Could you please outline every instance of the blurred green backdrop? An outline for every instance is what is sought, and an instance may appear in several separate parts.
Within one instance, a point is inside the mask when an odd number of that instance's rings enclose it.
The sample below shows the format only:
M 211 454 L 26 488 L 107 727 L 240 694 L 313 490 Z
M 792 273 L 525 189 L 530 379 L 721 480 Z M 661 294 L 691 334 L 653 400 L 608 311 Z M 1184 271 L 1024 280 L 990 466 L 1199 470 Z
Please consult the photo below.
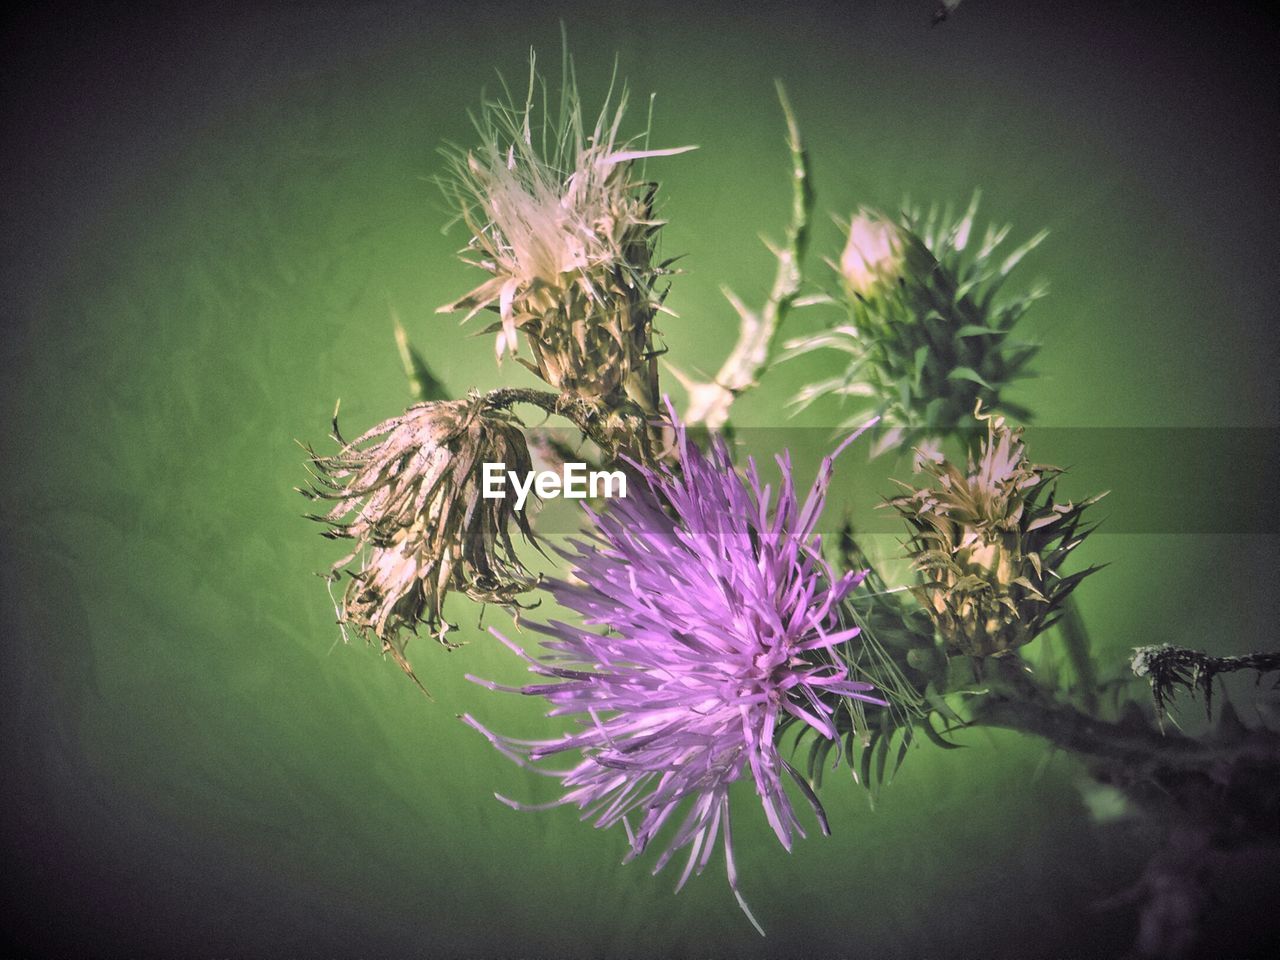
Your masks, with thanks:
M 916 750 L 875 809 L 842 772 L 823 788 L 834 832 L 783 854 L 745 790 L 734 825 L 745 893 L 770 934 L 761 941 L 734 907 L 719 863 L 673 898 L 675 875 L 647 876 L 652 857 L 621 868 L 626 838 L 580 825 L 573 810 L 516 814 L 491 794 L 548 800 L 551 784 L 517 770 L 454 717 L 467 710 L 508 734 L 538 732 L 538 705 L 467 684 L 465 672 L 517 682 L 524 670 L 456 604 L 468 645 L 451 655 L 422 641 L 410 650 L 434 704 L 370 649 L 340 646 L 320 572 L 338 555 L 302 514 L 300 439 L 322 441 L 336 397 L 352 430 L 399 411 L 408 399 L 391 340 L 391 308 L 452 389 L 528 380 L 519 368 L 494 369 L 490 338 L 472 338 L 433 309 L 473 286 L 433 184 L 441 142 L 470 143 L 467 114 L 496 73 L 521 78 L 531 44 L 554 70 L 564 20 L 588 104 L 603 94 L 615 56 L 639 103 L 656 91 L 655 144 L 699 144 L 697 153 L 652 164 L 665 190 L 665 253 L 687 253 L 663 327 L 673 360 L 714 369 L 736 330 L 719 284 L 758 298 L 771 268 L 757 233 L 778 234 L 787 212 L 787 163 L 772 78 L 785 79 L 813 155 L 820 216 L 812 268 L 839 249 L 831 214 L 911 199 L 963 201 L 981 186 L 986 216 L 1052 235 L 1020 270 L 1053 283 L 1027 324 L 1044 345 L 1041 374 L 1017 395 L 1050 427 L 1276 427 L 1275 55 L 1268 30 L 1248 9 L 969 0 L 936 29 L 927 1 L 864 3 L 300 4 L 87 13 L 45 8 L 11 16 L 5 38 L 3 486 L 3 786 L 7 921 L 26 952 L 211 955 L 680 956 L 1113 956 L 1130 942 L 1132 909 L 1095 907 L 1134 879 L 1151 841 L 1131 825 L 1091 825 L 1075 761 L 1020 737 L 968 735 L 965 751 Z M 1121 672 L 1129 646 L 1169 639 L 1225 651 L 1259 646 L 1275 631 L 1275 526 L 1255 533 L 1101 534 L 1083 559 L 1114 562 L 1080 593 L 1106 671 Z M 781 367 L 737 408 L 741 426 L 784 427 L 783 400 L 825 361 Z M 1080 464 L 1080 489 L 1107 485 L 1134 503 L 1166 481 L 1160 463 L 1128 461 L 1104 477 Z M 816 406 L 792 423 L 820 427 L 843 418 L 836 406 Z M 845 480 L 832 508 L 881 492 Z

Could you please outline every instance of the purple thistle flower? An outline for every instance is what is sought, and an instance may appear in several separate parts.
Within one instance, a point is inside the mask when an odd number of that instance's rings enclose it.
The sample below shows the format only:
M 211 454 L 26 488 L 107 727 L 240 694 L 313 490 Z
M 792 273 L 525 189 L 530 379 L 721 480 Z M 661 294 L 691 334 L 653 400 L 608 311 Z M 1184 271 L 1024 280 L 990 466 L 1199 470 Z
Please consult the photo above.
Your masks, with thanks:
M 560 780 L 567 792 L 547 806 L 574 804 L 600 829 L 624 822 L 631 848 L 625 862 L 641 854 L 681 804 L 689 802 L 683 821 L 656 862 L 655 875 L 681 849 L 690 851 L 676 890 L 706 866 L 722 833 L 729 885 L 745 914 L 763 935 L 738 888 L 729 817 L 729 785 L 750 774 L 770 825 L 785 849 L 804 833 L 782 783 L 785 770 L 812 805 L 824 834 L 828 831 L 825 815 L 811 787 L 777 750 L 778 730 L 791 722 L 807 724 L 829 739 L 838 736 L 833 716 L 842 697 L 881 704 L 870 683 L 853 680 L 835 650 L 860 632 L 843 626 L 838 608 L 865 574 L 835 576 L 821 554 L 821 538 L 813 533 L 833 471 L 833 460 L 857 433 L 825 460 L 803 505 L 796 498 L 789 455 L 777 457 L 783 479 L 775 505 L 750 460 L 744 478 L 734 471 L 726 445 L 717 438 L 707 456 L 690 443 L 683 426 L 676 425 L 680 467 L 636 465 L 641 481 L 602 515 L 587 509 L 594 527 L 586 542 L 572 542 L 573 582 L 553 581 L 548 587 L 560 604 L 580 614 L 585 627 L 605 627 L 603 634 L 555 620 L 530 626 L 551 638 L 540 660 L 493 632 L 551 682 L 511 688 L 476 679 L 486 687 L 545 697 L 553 705 L 547 716 L 577 716 L 579 728 L 555 740 L 525 741 L 494 735 L 469 715 L 462 717 L 511 760 Z M 583 760 L 569 770 L 545 771 L 532 763 L 565 751 L 582 751 Z M 498 796 L 516 809 L 533 809 Z M 640 817 L 633 831 L 628 814 Z

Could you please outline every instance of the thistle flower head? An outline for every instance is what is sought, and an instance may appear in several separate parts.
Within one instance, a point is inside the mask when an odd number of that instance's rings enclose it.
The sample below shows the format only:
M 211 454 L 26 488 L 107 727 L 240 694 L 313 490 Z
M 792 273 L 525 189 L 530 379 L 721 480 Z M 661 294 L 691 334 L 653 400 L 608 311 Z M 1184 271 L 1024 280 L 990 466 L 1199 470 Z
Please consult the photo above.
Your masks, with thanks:
M 889 501 L 914 529 L 910 551 L 924 582 L 913 590 L 951 651 L 973 656 L 1001 655 L 1028 643 L 1051 624 L 1062 602 L 1083 578 L 1099 568 L 1094 567 L 1066 576 L 1060 571 L 1065 559 L 1094 528 L 1081 526 L 1083 511 L 1103 494 L 1075 504 L 1055 501 L 1056 478 L 1063 472 L 1059 468 L 1028 463 L 1020 429 L 1009 429 L 1003 417 L 986 417 L 989 434 L 976 457 L 971 454 L 964 470 L 938 456 L 921 457 L 920 465 L 936 483 Z
M 614 398 L 627 395 L 647 412 L 656 412 L 657 377 L 652 341 L 654 316 L 665 294 L 657 285 L 667 266 L 656 262 L 656 237 L 662 222 L 654 218 L 655 184 L 638 175 L 634 162 L 693 149 L 649 150 L 620 133 L 628 95 L 623 90 L 615 107 L 607 100 L 593 127 L 587 127 L 571 72 L 565 75 L 558 117 L 549 117 L 544 94 L 541 110 L 534 105 L 538 84 L 531 65 L 529 93 L 521 106 L 512 99 L 486 104 L 476 123 L 482 142 L 478 148 L 452 156 L 452 179 L 444 185 L 471 234 L 465 259 L 489 273 L 490 278 L 441 311 L 468 310 L 468 318 L 487 308 L 500 316 L 489 329 L 497 334 L 497 357 L 518 353 L 518 332 L 525 336 L 533 361 L 521 361 L 552 386 L 587 397 Z
M 1010 228 L 989 228 L 980 243 L 973 235 L 978 196 L 958 220 L 947 211 L 905 211 L 895 222 L 865 210 L 853 218 L 841 262 L 832 265 L 840 278 L 840 292 L 832 298 L 845 309 L 845 322 L 787 343 L 790 357 L 828 348 L 845 356 L 844 368 L 834 376 L 805 386 L 792 401 L 801 408 L 824 396 L 859 398 L 859 407 L 847 424 L 873 413 L 881 418 L 876 452 L 904 445 L 926 443 L 968 426 L 975 402 L 1028 419 L 1028 412 L 1010 404 L 1003 395 L 1010 383 L 1023 374 L 1038 347 L 1012 339 L 1013 328 L 1043 289 L 1007 298 L 1000 296 L 1005 279 L 1023 257 L 1044 238 L 1043 232 L 1007 255 L 998 252 Z
M 354 541 L 353 550 L 332 567 L 335 580 L 353 561 L 356 567 L 339 606 L 339 620 L 369 638 L 376 637 L 409 674 L 402 633 L 423 624 L 443 643 L 449 626 L 441 612 L 447 592 L 456 589 L 479 601 L 508 602 L 534 584 L 517 557 L 509 530 L 512 523 L 529 538 L 532 534 L 526 517 L 506 499 L 482 499 L 481 472 L 484 461 L 499 461 L 518 471 L 532 469 L 521 428 L 510 414 L 487 407 L 483 396 L 473 395 L 463 400 L 419 403 L 347 443 L 334 431 L 342 449 L 330 456 L 310 454 L 316 485 L 306 493 L 312 498 L 333 501 L 330 511 L 314 518 L 329 525 L 326 536 Z
M 588 540 L 572 544 L 573 580 L 550 585 L 558 602 L 582 617 L 582 627 L 555 621 L 533 627 L 551 638 L 541 658 L 528 657 L 531 671 L 550 680 L 518 691 L 547 698 L 552 716 L 577 716 L 577 729 L 557 739 L 518 742 L 489 732 L 473 719 L 464 717 L 502 751 L 523 765 L 565 752 L 582 752 L 580 763 L 552 774 L 566 789 L 556 804 L 575 804 L 598 828 L 625 822 L 634 859 L 683 804 L 685 812 L 654 867 L 657 873 L 680 849 L 690 849 L 680 884 L 707 865 L 722 834 L 730 885 L 744 911 L 751 915 L 738 891 L 729 823 L 729 787 L 737 780 L 750 777 L 777 838 L 787 849 L 802 829 L 783 786 L 785 772 L 813 804 L 825 831 L 825 820 L 811 788 L 777 750 L 778 731 L 790 723 L 805 724 L 829 739 L 838 736 L 832 714 L 848 698 L 877 703 L 870 683 L 854 679 L 840 652 L 859 632 L 843 628 L 838 607 L 863 578 L 855 572 L 837 578 L 821 556 L 820 539 L 813 532 L 833 470 L 830 456 L 803 504 L 797 500 L 788 459 L 779 457 L 783 478 L 775 504 L 751 463 L 744 478 L 735 473 L 725 446 L 717 439 L 707 456 L 691 445 L 682 426 L 676 428 L 681 467 L 638 467 L 642 482 L 603 514 L 588 512 L 594 527 Z

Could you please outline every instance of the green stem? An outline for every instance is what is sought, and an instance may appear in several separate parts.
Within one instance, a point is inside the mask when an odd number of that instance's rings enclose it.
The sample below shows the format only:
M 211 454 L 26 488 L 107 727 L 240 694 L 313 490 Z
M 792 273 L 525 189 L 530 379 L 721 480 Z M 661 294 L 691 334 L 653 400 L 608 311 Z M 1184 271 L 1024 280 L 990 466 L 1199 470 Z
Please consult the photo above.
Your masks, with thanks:
M 1030 702 L 998 696 L 989 696 L 975 700 L 972 709 L 972 724 L 1013 730 L 1038 736 L 1063 749 L 1087 756 L 1140 766 L 1155 762 L 1182 767 L 1202 765 L 1222 757 L 1221 749 L 1177 734 L 1163 735 L 1143 723 L 1115 723 L 1099 720 L 1071 706 Z
M 808 244 L 810 218 L 814 202 L 807 153 L 801 140 L 797 122 L 783 85 L 778 81 L 777 92 L 788 129 L 787 139 L 792 165 L 792 209 L 783 247 L 772 250 L 777 262 L 774 280 L 767 298 L 758 312 L 750 309 L 726 288 L 724 292 L 741 318 L 738 340 L 711 383 L 695 383 L 678 371 L 672 370 L 690 392 L 690 402 L 685 417 L 686 424 L 701 423 L 714 432 L 726 427 L 731 406 L 737 396 L 754 385 L 775 359 L 781 327 L 800 292 L 803 277 L 801 264 Z
M 498 388 L 485 395 L 485 403 L 491 409 L 503 409 L 519 403 L 535 406 L 548 414 L 562 417 L 574 425 L 582 435 L 596 444 L 608 457 L 627 456 L 649 464 L 654 459 L 650 420 L 633 403 L 611 404 L 606 408 L 574 394 L 559 394 L 531 388 Z
M 1038 736 L 1065 750 L 1121 765 L 1127 777 L 1133 778 L 1154 770 L 1206 770 L 1214 765 L 1241 759 L 1253 759 L 1275 767 L 1280 775 L 1280 737 L 1270 731 L 1233 726 L 1197 740 L 1178 733 L 1166 733 L 1154 728 L 1135 706 L 1120 722 L 1104 721 L 1070 705 L 1057 702 L 1051 693 L 1026 674 L 1015 659 L 998 663 L 989 693 L 971 700 L 970 724 L 1014 730 Z

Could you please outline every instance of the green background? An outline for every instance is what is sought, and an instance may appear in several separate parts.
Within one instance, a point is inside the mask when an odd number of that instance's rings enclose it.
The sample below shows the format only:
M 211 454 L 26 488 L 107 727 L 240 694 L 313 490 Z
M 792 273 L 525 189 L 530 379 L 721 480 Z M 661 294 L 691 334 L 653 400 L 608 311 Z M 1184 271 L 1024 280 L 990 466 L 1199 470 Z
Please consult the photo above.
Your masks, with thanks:
M 530 381 L 435 309 L 475 285 L 433 184 L 441 142 L 470 143 L 467 114 L 496 73 L 522 78 L 531 44 L 554 72 L 563 18 L 588 105 L 603 95 L 615 54 L 640 106 L 655 91 L 654 144 L 701 149 L 650 166 L 664 185 L 664 253 L 687 253 L 663 327 L 673 360 L 714 369 L 736 330 L 719 284 L 758 299 L 771 269 L 758 233 L 778 235 L 787 213 L 787 163 L 772 78 L 785 79 L 813 155 L 819 215 L 812 274 L 840 242 L 828 215 L 911 199 L 963 202 L 980 186 L 985 216 L 1052 235 L 1019 272 L 1053 283 L 1025 323 L 1044 344 L 1038 378 L 1015 391 L 1047 427 L 1276 427 L 1275 56 L 1261 20 L 1237 8 L 969 1 L 933 30 L 930 3 L 467 5 L 315 4 L 82 14 L 46 8 L 11 19 L 6 33 L 2 525 L 4 843 L 8 924 L 28 951 L 193 955 L 770 956 L 797 954 L 891 957 L 1115 955 L 1130 942 L 1133 909 L 1095 907 L 1134 880 L 1152 840 L 1133 824 L 1092 825 L 1076 761 L 1015 735 L 968 734 L 964 751 L 916 750 L 875 808 L 841 771 L 823 789 L 835 836 L 780 850 L 747 787 L 736 795 L 735 837 L 745 894 L 770 935 L 758 939 L 729 896 L 721 860 L 674 897 L 675 871 L 651 879 L 652 855 L 623 868 L 624 835 L 583 826 L 572 809 L 517 814 L 491 795 L 548 800 L 552 784 L 519 771 L 454 718 L 465 710 L 510 735 L 545 732 L 536 703 L 474 687 L 464 673 L 519 682 L 522 665 L 475 626 L 474 609 L 455 604 L 468 645 L 451 654 L 419 641 L 410 651 L 434 703 L 371 649 L 341 645 L 319 572 L 337 557 L 291 488 L 305 479 L 295 438 L 322 442 L 335 398 L 351 431 L 398 412 L 408 399 L 391 341 L 391 309 L 452 390 Z M 1082 560 L 1113 562 L 1080 593 L 1106 672 L 1120 675 L 1129 646 L 1171 640 L 1228 652 L 1261 644 L 1275 631 L 1275 524 L 1259 533 L 1100 533 Z M 787 422 L 782 401 L 834 360 L 820 357 L 778 369 L 737 407 L 739 425 L 831 427 L 846 413 L 828 404 Z M 1102 477 L 1081 463 L 1076 493 L 1107 485 L 1131 503 L 1173 481 L 1159 462 L 1120 460 Z M 885 486 L 855 452 L 832 504 L 873 502 Z M 1212 497 L 1232 497 L 1232 463 L 1223 463 Z

